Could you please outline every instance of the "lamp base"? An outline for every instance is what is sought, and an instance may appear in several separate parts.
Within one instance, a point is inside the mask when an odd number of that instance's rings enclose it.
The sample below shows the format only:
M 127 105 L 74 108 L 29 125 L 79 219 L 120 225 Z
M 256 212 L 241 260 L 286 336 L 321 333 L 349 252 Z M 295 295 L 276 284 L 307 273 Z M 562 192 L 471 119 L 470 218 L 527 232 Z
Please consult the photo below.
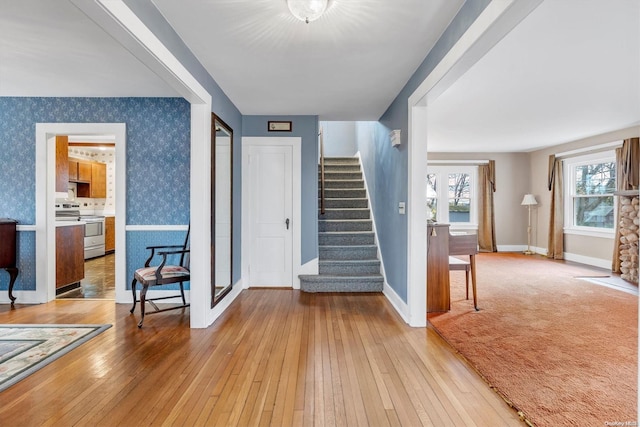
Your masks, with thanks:
M 528 255 L 534 255 L 535 253 L 535 252 L 528 249 L 524 251 L 523 250 L 523 254 Z

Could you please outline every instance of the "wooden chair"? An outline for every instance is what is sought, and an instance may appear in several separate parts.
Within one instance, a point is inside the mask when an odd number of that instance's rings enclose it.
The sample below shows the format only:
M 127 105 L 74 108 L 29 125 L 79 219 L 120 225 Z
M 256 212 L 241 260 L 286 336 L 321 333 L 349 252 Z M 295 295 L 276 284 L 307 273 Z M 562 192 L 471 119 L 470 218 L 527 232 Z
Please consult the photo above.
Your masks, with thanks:
M 133 306 L 130 311 L 133 315 L 137 303 L 136 290 L 136 283 L 139 282 L 142 286 L 140 294 L 140 303 L 141 319 L 137 327 L 142 328 L 145 315 L 145 305 L 147 301 L 154 309 L 147 314 L 150 314 L 188 307 L 191 305 L 186 302 L 184 290 L 184 282 L 190 281 L 189 260 L 190 251 L 189 246 L 190 226 L 186 235 L 184 245 L 178 245 L 148 246 L 146 249 L 151 251 L 149 256 L 145 263 L 144 267 L 136 270 L 133 278 L 131 287 L 133 295 Z M 176 295 L 160 297 L 149 299 L 145 297 L 149 287 L 170 284 L 179 283 L 180 289 L 180 295 Z M 182 298 L 182 305 L 161 309 L 153 302 L 157 300 L 176 298 Z M 171 255 L 179 255 L 180 260 L 178 265 L 167 265 L 167 257 Z M 163 258 L 158 266 L 150 266 L 151 262 L 156 255 Z
M 477 304 L 476 281 L 475 256 L 478 252 L 477 234 L 471 234 L 457 235 L 449 234 L 449 271 L 465 271 L 466 287 L 466 299 L 469 299 L 469 274 L 471 273 L 474 307 L 476 311 L 479 311 Z M 463 260 L 453 256 L 469 255 L 469 261 Z

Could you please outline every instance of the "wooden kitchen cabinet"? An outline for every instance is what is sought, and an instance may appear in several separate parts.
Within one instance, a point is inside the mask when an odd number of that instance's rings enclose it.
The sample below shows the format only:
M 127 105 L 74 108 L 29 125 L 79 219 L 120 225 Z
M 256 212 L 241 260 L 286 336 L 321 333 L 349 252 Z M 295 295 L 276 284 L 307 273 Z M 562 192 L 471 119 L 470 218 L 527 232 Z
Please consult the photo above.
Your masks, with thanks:
M 90 198 L 106 198 L 107 194 L 106 187 L 106 164 L 102 163 L 94 162 L 91 165 L 91 175 Z
M 68 164 L 69 164 L 68 180 L 77 183 L 77 197 L 92 198 L 106 198 L 106 164 L 97 162 L 73 158 L 69 158 Z
M 427 252 L 427 312 L 447 312 L 450 308 L 450 292 L 449 269 L 449 224 L 428 224 L 427 237 L 428 241 Z
M 115 252 L 115 217 L 111 216 L 107 216 L 105 219 L 105 253 Z
M 78 160 L 72 158 L 68 158 L 68 181 L 71 182 L 76 182 L 78 179 Z
M 79 160 L 78 163 L 78 181 L 85 182 L 89 182 L 90 184 L 92 177 L 92 163 L 90 162 Z
M 55 191 L 67 193 L 68 189 L 69 176 L 68 171 L 68 136 L 61 135 L 56 137 L 56 180 Z
M 84 277 L 84 225 L 72 225 L 70 226 L 62 226 L 56 227 L 56 289 L 63 288 L 71 284 L 81 281 Z
M 68 157 L 68 180 L 72 182 L 84 182 L 88 183 L 91 181 L 92 173 L 92 162 L 80 159 Z

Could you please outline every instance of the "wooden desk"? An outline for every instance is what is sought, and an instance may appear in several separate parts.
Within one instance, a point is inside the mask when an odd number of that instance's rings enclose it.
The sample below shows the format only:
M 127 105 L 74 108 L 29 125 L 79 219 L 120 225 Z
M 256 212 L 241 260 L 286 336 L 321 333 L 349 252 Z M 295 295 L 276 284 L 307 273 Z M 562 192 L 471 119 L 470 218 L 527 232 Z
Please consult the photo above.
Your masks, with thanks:
M 6 270 L 10 276 L 10 280 L 8 288 L 8 293 L 12 308 L 14 305 L 15 298 L 12 293 L 15 281 L 19 273 L 19 271 L 16 265 L 16 235 L 17 221 L 5 218 L 0 218 L 0 268 Z
M 427 312 L 447 312 L 450 308 L 450 293 L 449 270 L 449 224 L 428 224 L 427 243 Z

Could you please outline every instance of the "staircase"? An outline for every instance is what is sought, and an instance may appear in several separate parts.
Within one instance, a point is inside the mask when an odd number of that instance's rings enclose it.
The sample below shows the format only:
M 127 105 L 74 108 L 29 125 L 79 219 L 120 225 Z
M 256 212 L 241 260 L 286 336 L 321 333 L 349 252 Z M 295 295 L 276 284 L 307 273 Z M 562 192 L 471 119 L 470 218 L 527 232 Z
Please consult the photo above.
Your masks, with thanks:
M 308 292 L 382 292 L 384 279 L 380 273 L 380 262 L 377 258 L 377 250 L 366 192 L 358 158 L 352 157 L 325 158 L 325 212 L 323 216 L 318 210 L 319 252 L 319 275 L 300 275 L 301 290 Z

